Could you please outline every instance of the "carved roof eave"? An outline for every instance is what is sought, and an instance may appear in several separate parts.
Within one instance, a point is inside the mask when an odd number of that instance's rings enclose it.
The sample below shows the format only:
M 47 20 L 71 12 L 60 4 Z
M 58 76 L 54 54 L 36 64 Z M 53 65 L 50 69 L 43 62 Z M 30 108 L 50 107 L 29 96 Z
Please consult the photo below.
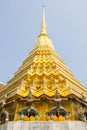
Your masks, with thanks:
M 0 94 L 0 100 L 4 99 L 5 97 L 5 95 L 7 95 L 7 99 L 11 98 L 17 95 L 17 88 L 15 88 L 9 91 L 4 91 L 1 93 Z
M 70 95 L 74 95 L 79 98 L 83 97 L 82 96 L 82 93 L 80 91 L 76 91 L 76 89 L 74 88 L 69 88 L 65 90 L 59 89 L 59 92 L 61 96 L 66 97 Z M 51 91 L 48 90 L 48 92 L 45 88 L 44 91 L 42 89 L 38 91 L 37 91 L 33 89 L 31 89 L 32 93 L 32 95 L 38 98 L 41 96 L 45 95 L 49 97 L 51 97 L 55 96 L 55 89 Z M 19 89 L 17 92 L 18 95 L 24 97 L 26 97 L 27 96 L 29 91 L 23 92 L 23 91 Z M 87 99 L 87 93 L 86 95 L 87 92 L 83 91 L 84 93 L 84 95 Z
M 66 90 L 67 89 L 63 90 L 61 88 L 60 92 L 62 96 L 67 96 L 71 94 L 73 94 L 78 97 L 81 97 L 81 95 L 83 92 L 86 97 L 87 93 L 87 88 L 86 88 L 80 84 L 80 82 L 73 77 L 70 77 L 60 70 L 59 71 L 60 75 L 64 76 L 66 80 L 68 80 L 74 85 L 72 86 L 71 86 Z M 2 88 L 0 91 L 0 95 L 4 96 L 6 94 L 14 96 L 17 94 L 19 95 L 22 96 L 24 95 L 25 98 L 27 96 L 27 92 L 23 92 L 21 93 L 26 93 L 21 95 L 20 94 L 18 91 L 21 89 L 17 88 L 12 89 L 14 90 L 8 91 L 8 88 L 17 81 L 19 80 L 17 78 L 16 80 L 12 80 L 7 86 L 7 87 Z M 49 91 L 45 93 L 42 93 L 37 91 L 34 93 L 33 94 L 34 96 L 38 96 L 37 97 L 42 95 L 45 94 L 48 96 L 54 96 L 55 94 L 53 89 L 52 92 L 49 92 Z M 24 74 L 29 74 L 27 70 L 27 73 Z M 23 76 L 19 78 L 21 78 L 24 76 L 22 75 Z M 75 84 L 75 88 L 74 86 Z M 11 95 L 10 94 L 11 92 Z
M 65 73 L 60 70 L 59 69 L 59 73 L 62 75 L 68 80 L 73 83 L 73 86 L 71 86 L 69 87 L 73 89 L 73 88 L 74 84 L 76 88 L 77 85 L 77 87 L 79 90 L 79 91 L 83 92 L 83 91 L 87 93 L 87 88 L 81 84 L 80 83 L 74 76 L 72 77 L 70 77 Z

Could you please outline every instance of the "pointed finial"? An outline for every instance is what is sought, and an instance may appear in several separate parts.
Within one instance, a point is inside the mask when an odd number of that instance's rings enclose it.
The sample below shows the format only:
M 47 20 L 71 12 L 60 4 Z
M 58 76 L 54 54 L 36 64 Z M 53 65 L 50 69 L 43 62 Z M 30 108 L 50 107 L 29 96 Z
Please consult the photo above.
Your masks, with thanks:
M 29 88 L 28 98 L 32 98 L 31 88 L 30 90 Z
M 43 13 L 43 21 L 45 21 L 45 7 L 46 6 L 42 5 Z
M 56 87 L 56 95 L 55 93 L 56 98 L 59 98 L 60 96 L 58 89 L 58 87 Z
M 47 34 L 46 26 L 45 15 L 45 6 L 43 4 L 42 9 L 43 7 L 43 13 L 42 20 L 41 33 L 39 34 Z

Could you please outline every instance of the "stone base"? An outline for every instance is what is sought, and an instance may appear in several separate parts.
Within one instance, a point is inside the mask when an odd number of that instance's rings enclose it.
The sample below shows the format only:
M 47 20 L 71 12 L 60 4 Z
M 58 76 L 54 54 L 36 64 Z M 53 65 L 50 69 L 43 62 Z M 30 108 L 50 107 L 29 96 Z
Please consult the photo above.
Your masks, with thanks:
M 2 125 L 0 125 L 0 130 L 87 130 L 87 124 L 83 122 L 79 121 L 57 121 L 59 122 L 53 121 L 42 121 L 44 122 L 40 121 L 35 121 L 31 122 L 25 121 L 11 121 L 13 122 L 9 122 Z

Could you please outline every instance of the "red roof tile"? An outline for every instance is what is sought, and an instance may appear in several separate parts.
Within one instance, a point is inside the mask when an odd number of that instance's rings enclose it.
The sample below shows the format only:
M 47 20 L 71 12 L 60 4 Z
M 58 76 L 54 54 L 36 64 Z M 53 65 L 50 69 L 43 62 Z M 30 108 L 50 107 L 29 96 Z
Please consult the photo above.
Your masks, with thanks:
M 0 88 L 1 90 L 4 86 L 5 85 L 0 84 Z

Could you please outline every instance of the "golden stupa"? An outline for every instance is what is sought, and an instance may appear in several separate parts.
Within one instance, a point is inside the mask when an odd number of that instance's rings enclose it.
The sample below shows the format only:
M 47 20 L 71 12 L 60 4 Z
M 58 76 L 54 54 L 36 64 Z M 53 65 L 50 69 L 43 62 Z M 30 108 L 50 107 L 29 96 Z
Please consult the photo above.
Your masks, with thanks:
M 9 81 L 8 81 L 6 86 L 1 89 L 0 90 L 0 105 L 1 103 L 0 112 L 1 117 L 0 115 L 1 122 L 11 120 L 22 120 L 20 119 L 27 121 L 37 120 L 41 121 L 46 120 L 44 121 L 52 120 L 56 120 L 56 121 L 69 119 L 70 120 L 81 120 L 86 122 L 87 118 L 87 89 L 85 86 L 81 85 L 79 81 L 76 79 L 72 73 L 64 63 L 64 62 L 55 50 L 51 40 L 47 32 L 45 18 L 45 12 L 43 8 L 43 16 L 40 34 L 39 35 L 36 41 L 33 49 L 15 74 L 13 78 Z M 4 119 L 1 115 L 5 115 Z

